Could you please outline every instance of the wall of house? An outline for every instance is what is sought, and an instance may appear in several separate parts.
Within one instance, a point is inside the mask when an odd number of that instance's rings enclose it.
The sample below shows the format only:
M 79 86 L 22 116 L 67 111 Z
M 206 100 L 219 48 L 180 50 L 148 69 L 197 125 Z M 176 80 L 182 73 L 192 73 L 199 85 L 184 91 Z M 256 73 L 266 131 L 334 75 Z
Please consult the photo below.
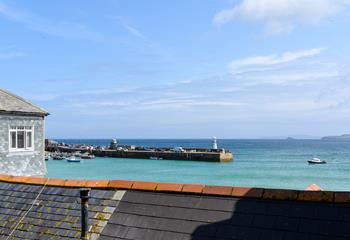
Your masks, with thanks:
M 4 173 L 12 175 L 21 176 L 42 176 L 46 175 L 47 171 L 44 156 L 45 158 L 44 147 L 44 121 L 42 117 L 23 116 L 3 115 L 0 114 L 0 173 Z M 34 126 L 34 151 L 14 152 L 9 152 L 9 126 Z

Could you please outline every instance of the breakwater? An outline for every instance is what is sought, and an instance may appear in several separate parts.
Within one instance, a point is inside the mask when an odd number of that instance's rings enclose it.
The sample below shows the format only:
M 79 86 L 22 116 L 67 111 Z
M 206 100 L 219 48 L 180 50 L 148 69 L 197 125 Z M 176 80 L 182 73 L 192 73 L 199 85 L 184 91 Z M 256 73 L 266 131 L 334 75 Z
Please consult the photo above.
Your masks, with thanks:
M 105 149 L 85 148 L 69 146 L 50 145 L 46 147 L 46 151 L 53 152 L 67 152 L 71 153 L 78 152 L 88 152 L 98 157 L 128 158 L 144 159 L 173 160 L 203 161 L 210 162 L 228 162 L 233 161 L 233 154 L 230 152 L 223 149 L 185 148 L 183 148 L 183 151 L 175 151 L 169 148 L 158 148 L 155 150 L 125 150 Z

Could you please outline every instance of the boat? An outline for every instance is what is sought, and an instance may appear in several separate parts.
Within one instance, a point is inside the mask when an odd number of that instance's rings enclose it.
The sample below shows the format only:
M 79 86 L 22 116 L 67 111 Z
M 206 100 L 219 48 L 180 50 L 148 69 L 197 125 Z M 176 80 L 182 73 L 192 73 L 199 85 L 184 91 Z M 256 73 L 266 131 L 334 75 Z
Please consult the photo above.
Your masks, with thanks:
M 64 156 L 60 155 L 56 155 L 52 156 L 52 159 L 55 160 L 63 160 L 66 158 Z
M 163 158 L 159 157 L 151 157 L 148 159 L 155 160 L 163 160 Z
M 74 156 L 70 156 L 72 157 L 67 158 L 67 162 L 72 162 L 77 163 L 81 161 L 80 159 L 76 159 Z
M 308 163 L 311 164 L 326 164 L 327 162 L 323 160 L 319 159 L 321 158 L 314 157 L 314 158 L 311 159 L 313 160 L 308 160 Z
M 93 159 L 96 157 L 92 154 L 82 154 L 80 157 L 83 159 Z

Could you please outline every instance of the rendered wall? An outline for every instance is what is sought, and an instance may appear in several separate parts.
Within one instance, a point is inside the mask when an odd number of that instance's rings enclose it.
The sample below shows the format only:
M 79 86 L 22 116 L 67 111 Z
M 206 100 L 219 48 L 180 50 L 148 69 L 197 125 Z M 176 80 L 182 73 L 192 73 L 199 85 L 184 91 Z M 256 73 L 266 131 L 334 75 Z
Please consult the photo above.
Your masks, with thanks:
M 44 121 L 42 117 L 20 116 L 4 115 L 0 115 L 0 173 L 5 173 L 10 175 L 23 176 L 43 176 L 47 173 L 44 156 Z M 9 152 L 9 126 L 34 126 L 34 151 L 16 152 Z

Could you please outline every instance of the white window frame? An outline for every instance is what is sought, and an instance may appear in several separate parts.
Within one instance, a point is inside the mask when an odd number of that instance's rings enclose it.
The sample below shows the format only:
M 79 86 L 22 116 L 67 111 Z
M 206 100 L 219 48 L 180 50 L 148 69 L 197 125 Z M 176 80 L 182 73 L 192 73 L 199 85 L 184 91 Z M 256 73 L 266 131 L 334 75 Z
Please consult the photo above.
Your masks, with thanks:
M 9 147 L 9 151 L 12 152 L 23 152 L 34 151 L 34 126 L 18 126 L 10 125 L 9 128 L 9 142 L 8 140 Z M 18 148 L 18 133 L 19 131 L 23 131 L 24 133 L 24 148 Z M 16 136 L 15 141 L 16 145 L 17 146 L 13 148 L 12 145 L 12 138 L 11 133 L 12 133 L 15 132 Z M 27 145 L 27 133 L 31 133 L 31 145 L 29 148 Z

